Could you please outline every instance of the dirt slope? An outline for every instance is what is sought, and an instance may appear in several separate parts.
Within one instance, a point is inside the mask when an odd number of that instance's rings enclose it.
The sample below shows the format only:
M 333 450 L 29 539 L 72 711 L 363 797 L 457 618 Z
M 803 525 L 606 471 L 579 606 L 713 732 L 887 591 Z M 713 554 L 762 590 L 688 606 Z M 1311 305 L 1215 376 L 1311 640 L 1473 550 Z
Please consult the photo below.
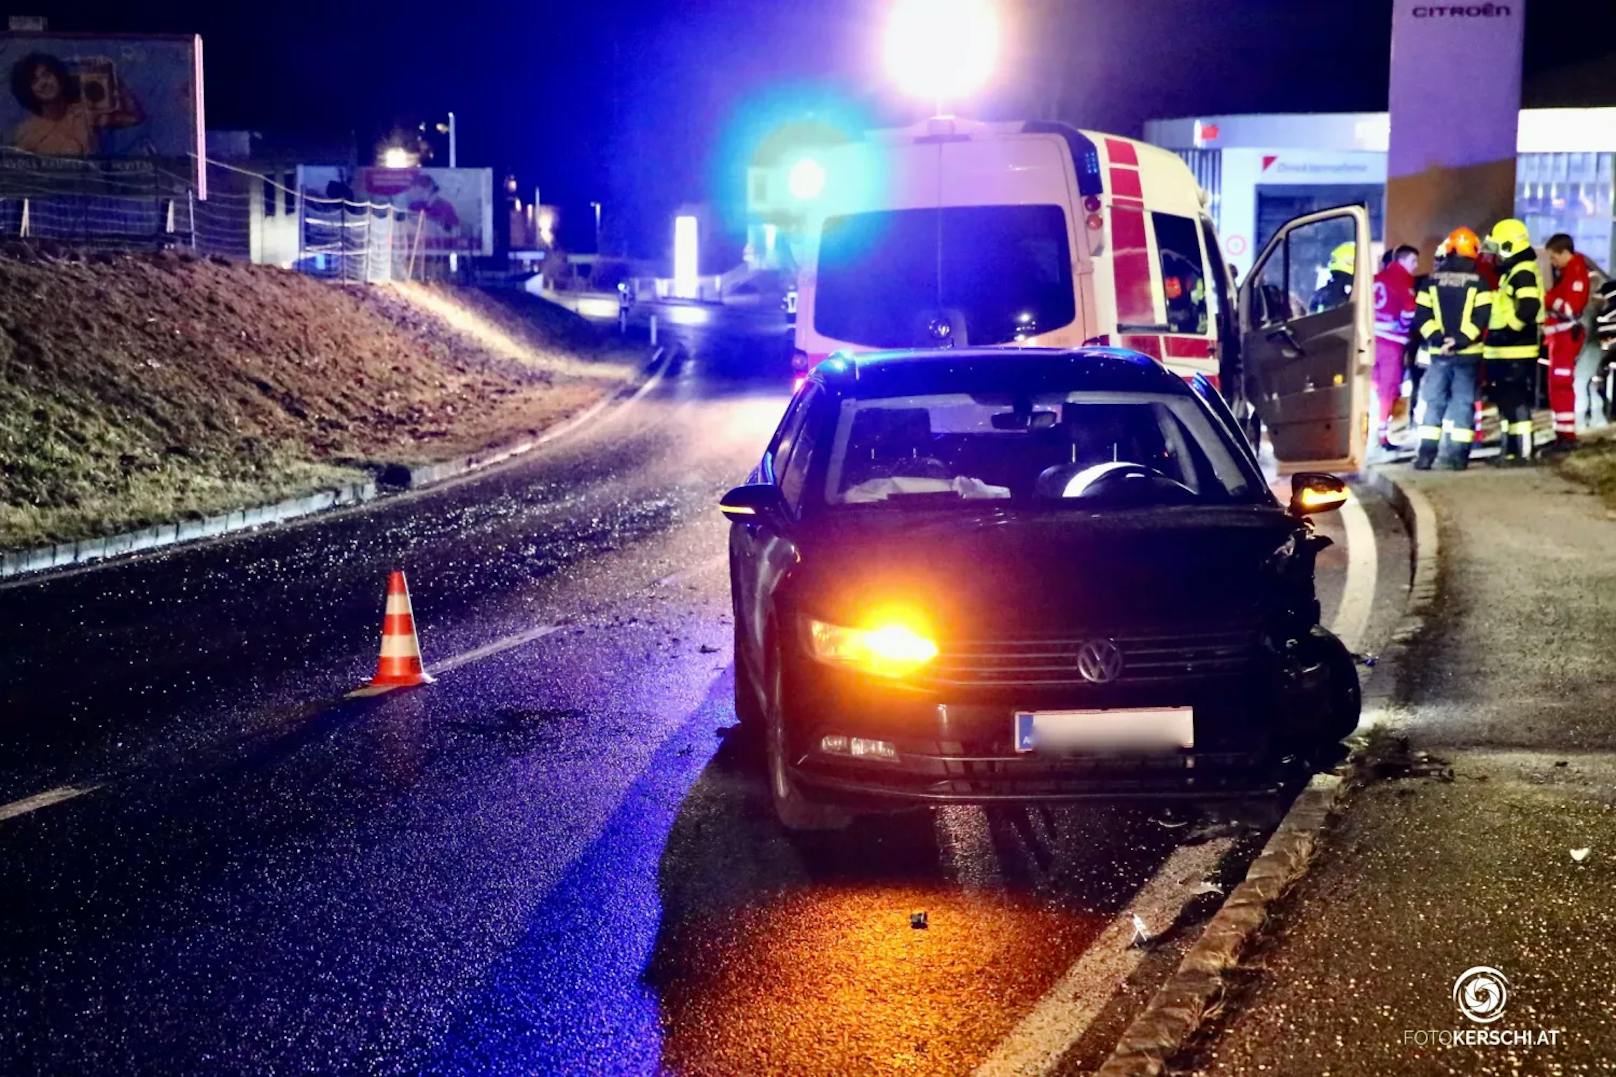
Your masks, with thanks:
M 331 285 L 288 271 L 178 255 L 53 255 L 16 247 L 0 253 L 0 550 L 93 535 L 289 496 L 389 461 L 417 462 L 462 454 L 542 427 L 598 398 L 627 372 L 629 356 L 576 317 L 528 296 Z

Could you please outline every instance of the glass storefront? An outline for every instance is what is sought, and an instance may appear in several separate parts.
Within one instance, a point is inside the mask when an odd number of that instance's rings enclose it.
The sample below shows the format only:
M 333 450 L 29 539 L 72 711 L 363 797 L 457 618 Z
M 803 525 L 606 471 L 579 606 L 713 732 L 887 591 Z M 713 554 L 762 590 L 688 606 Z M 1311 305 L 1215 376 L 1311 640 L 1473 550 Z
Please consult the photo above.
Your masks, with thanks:
M 1577 250 L 1607 269 L 1616 259 L 1613 249 L 1613 165 L 1616 154 L 1588 152 L 1525 153 L 1518 158 L 1516 185 L 1516 213 L 1524 221 L 1535 244 L 1539 246 L 1551 235 L 1561 231 L 1572 236 Z

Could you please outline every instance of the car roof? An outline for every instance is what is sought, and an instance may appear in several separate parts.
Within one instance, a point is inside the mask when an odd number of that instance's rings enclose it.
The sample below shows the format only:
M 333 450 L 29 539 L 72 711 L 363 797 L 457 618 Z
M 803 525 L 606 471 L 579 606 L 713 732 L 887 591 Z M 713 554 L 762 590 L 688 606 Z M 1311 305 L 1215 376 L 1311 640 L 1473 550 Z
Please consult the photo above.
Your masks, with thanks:
M 1073 349 L 1002 348 L 916 349 L 834 354 L 814 367 L 812 377 L 840 395 L 857 398 L 946 392 L 1097 391 L 1193 395 L 1184 380 L 1147 355 L 1126 349 L 1097 346 Z

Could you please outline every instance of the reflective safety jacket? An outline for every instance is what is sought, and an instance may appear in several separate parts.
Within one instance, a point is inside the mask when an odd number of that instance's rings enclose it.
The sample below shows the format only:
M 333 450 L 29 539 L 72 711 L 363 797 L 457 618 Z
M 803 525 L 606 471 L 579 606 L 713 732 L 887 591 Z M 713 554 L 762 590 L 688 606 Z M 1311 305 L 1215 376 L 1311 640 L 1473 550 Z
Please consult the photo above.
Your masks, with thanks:
M 1543 286 L 1535 250 L 1527 247 L 1499 265 L 1499 284 L 1492 304 L 1483 356 L 1488 359 L 1537 359 L 1541 349 L 1539 327 L 1543 319 Z
M 1376 338 L 1400 344 L 1407 343 L 1410 323 L 1415 311 L 1416 294 L 1414 278 L 1402 264 L 1394 260 L 1378 273 L 1374 279 L 1374 329 Z
M 1482 356 L 1484 332 L 1494 314 L 1494 295 L 1476 269 L 1474 260 L 1455 256 L 1447 258 L 1429 278 L 1417 297 L 1413 333 L 1426 342 L 1433 359 L 1438 358 L 1445 338 L 1452 338 L 1454 346 L 1449 355 L 1475 357 Z
M 1544 329 L 1546 335 L 1570 331 L 1577 327 L 1590 298 L 1590 275 L 1587 262 L 1581 254 L 1572 252 L 1566 265 L 1555 273 L 1555 281 L 1545 294 L 1546 319 Z
M 1604 347 L 1616 346 L 1616 277 L 1604 281 L 1598 290 L 1602 305 L 1595 319 L 1595 329 L 1599 343 Z

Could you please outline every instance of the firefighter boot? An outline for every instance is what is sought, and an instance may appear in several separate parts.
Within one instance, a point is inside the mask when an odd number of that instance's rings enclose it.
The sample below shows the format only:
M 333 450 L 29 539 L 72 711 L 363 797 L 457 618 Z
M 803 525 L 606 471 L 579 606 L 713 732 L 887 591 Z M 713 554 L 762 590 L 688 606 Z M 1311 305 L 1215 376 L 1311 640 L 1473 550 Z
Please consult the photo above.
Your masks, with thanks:
M 1437 459 L 1439 447 L 1441 443 L 1438 439 L 1423 437 L 1419 440 L 1416 456 L 1413 463 L 1414 468 L 1421 471 L 1430 470 Z
M 1436 470 L 1464 471 L 1468 468 L 1471 446 L 1470 442 L 1444 442 L 1434 465 Z

